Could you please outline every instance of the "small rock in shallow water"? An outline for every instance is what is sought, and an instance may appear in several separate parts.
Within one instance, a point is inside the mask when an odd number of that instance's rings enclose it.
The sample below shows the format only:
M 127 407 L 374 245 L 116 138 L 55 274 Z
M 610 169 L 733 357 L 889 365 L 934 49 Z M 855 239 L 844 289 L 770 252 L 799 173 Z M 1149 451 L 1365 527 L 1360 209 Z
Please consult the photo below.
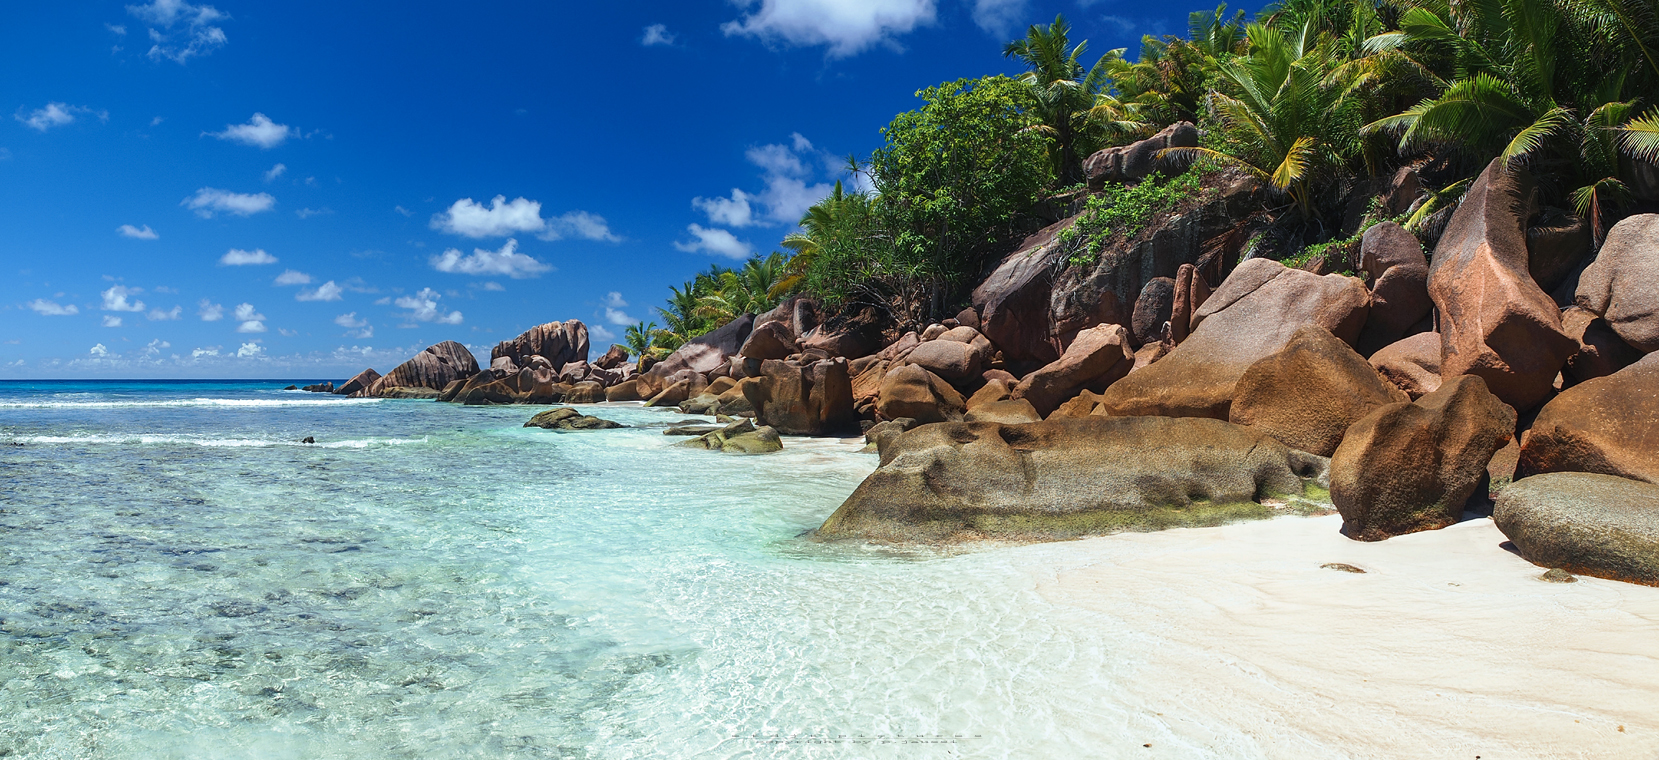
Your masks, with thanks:
M 1320 567 L 1324 569 L 1330 569 L 1348 573 L 1361 574 L 1365 574 L 1367 571 L 1352 565 L 1344 563 L 1323 563 Z
M 308 436 L 301 440 L 301 444 L 316 444 L 314 437 Z
M 1578 579 L 1572 573 L 1559 569 L 1550 569 L 1539 576 L 1539 580 L 1552 583 L 1576 583 Z

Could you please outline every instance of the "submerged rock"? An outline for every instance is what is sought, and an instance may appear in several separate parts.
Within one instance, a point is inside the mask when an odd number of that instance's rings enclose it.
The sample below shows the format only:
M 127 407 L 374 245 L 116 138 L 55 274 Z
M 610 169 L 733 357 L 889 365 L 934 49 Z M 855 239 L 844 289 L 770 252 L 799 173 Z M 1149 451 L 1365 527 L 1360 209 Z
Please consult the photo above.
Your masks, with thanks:
M 756 427 L 751 420 L 742 419 L 677 445 L 686 447 L 743 454 L 760 454 L 776 452 L 783 449 L 781 438 L 777 430 L 769 426 Z
M 557 430 L 592 430 L 621 428 L 625 426 L 617 422 L 580 414 L 577 410 L 567 407 L 560 407 L 539 413 L 525 423 L 523 427 L 536 427 Z
M 1231 519 L 1268 516 L 1272 510 L 1259 502 L 1271 495 L 1303 495 L 1308 481 L 1324 476 L 1329 460 L 1290 449 L 1260 432 L 1214 419 L 1147 417 L 1115 418 L 1093 417 L 1010 425 L 995 423 L 951 423 L 924 425 L 897 436 L 882 447 L 881 465 L 818 530 L 819 538 L 860 538 L 894 542 L 978 539 L 1058 539 L 1123 530 L 1218 524 Z
M 1659 587 L 1659 486 L 1607 475 L 1586 473 L 1553 473 L 1521 479 L 1504 489 L 1498 498 L 1493 517 L 1498 528 L 1509 538 L 1523 557 L 1536 564 L 1580 574 Z

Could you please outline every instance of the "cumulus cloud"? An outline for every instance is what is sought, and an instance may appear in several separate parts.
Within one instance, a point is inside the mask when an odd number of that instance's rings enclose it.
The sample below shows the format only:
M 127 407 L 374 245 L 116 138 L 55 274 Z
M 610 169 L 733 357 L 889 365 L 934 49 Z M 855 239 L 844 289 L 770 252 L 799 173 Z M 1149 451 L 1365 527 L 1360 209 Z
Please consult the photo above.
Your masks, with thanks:
M 704 252 L 738 260 L 747 259 L 753 251 L 748 243 L 738 240 L 730 231 L 716 228 L 706 228 L 694 223 L 687 227 L 694 239 L 690 241 L 677 241 L 673 244 L 678 250 L 689 252 Z
M 765 188 L 757 194 L 734 188 L 730 196 L 710 198 L 697 197 L 692 200 L 693 207 L 703 212 L 712 224 L 739 228 L 753 226 L 796 225 L 806 210 L 833 191 L 832 183 L 814 181 L 831 157 L 814 147 L 810 140 L 798 133 L 792 133 L 788 144 L 770 144 L 753 147 L 746 151 L 746 160 L 761 170 Z
M 264 353 L 265 349 L 256 342 L 248 342 L 241 345 L 236 354 L 237 358 L 245 358 L 258 357 Z
M 286 172 L 287 168 L 284 163 L 277 163 L 269 170 L 264 173 L 264 180 L 268 183 L 273 181 L 281 176 Z
M 433 216 L 429 225 L 435 229 L 472 238 L 498 237 L 527 233 L 549 240 L 571 237 L 614 242 L 620 239 L 612 233 L 603 217 L 583 211 L 571 211 L 560 216 L 544 219 L 541 215 L 541 203 L 521 197 L 508 201 L 503 194 L 493 197 L 488 208 L 470 198 L 459 199 L 445 211 Z
M 287 125 L 278 124 L 262 113 L 256 112 L 246 124 L 227 125 L 222 132 L 203 132 L 203 136 L 211 136 L 224 140 L 264 149 L 269 149 L 279 146 L 291 136 L 297 135 L 298 131 Z M 267 180 L 274 179 L 274 175 L 268 174 Z M 273 169 L 278 176 L 282 173 Z
M 770 44 L 780 43 L 806 47 L 826 46 L 829 58 L 849 57 L 878 44 L 897 47 L 894 37 L 935 22 L 935 0 L 733 0 L 745 13 L 744 17 L 722 24 L 721 29 L 728 36 L 751 36 Z
M 334 323 L 349 330 L 344 336 L 362 339 L 373 337 L 373 328 L 366 320 L 358 319 L 355 311 L 336 316 Z
M 78 308 L 75 304 L 61 305 L 56 302 L 38 298 L 27 303 L 26 306 L 39 314 L 46 316 L 62 316 L 78 314 Z
M 620 308 L 628 306 L 628 304 L 623 298 L 620 292 L 612 291 L 605 296 L 604 303 L 607 307 Z
M 310 275 L 296 270 L 287 269 L 275 278 L 274 284 L 278 286 L 300 285 L 309 284 L 312 279 Z
M 118 316 L 110 315 L 105 315 L 102 319 L 102 326 L 108 328 L 120 327 L 123 323 L 123 318 Z
M 124 224 L 117 228 L 117 232 L 124 237 L 147 240 L 157 240 L 159 236 L 149 225 L 145 225 L 141 228 L 128 224 Z
M 218 345 L 211 347 L 199 347 L 192 350 L 191 354 L 192 358 L 209 357 L 216 357 L 220 355 Z
M 677 36 L 670 32 L 664 24 L 659 23 L 644 27 L 641 43 L 644 46 L 671 46 Z
M 236 307 L 234 311 L 234 319 L 240 323 L 237 329 L 238 333 L 262 333 L 268 331 L 263 322 L 266 318 L 258 312 L 252 304 L 244 302 Z
M 15 119 L 26 126 L 41 132 L 45 132 L 52 128 L 73 123 L 79 114 L 94 114 L 107 121 L 108 113 L 103 111 L 95 112 L 86 106 L 72 106 L 62 102 L 50 102 L 45 107 L 25 113 L 21 110 L 14 115 Z
M 193 210 L 201 218 L 212 218 L 218 211 L 240 216 L 246 216 L 270 210 L 275 205 L 275 198 L 267 193 L 250 194 L 238 193 L 210 187 L 202 187 L 192 196 L 181 201 L 181 205 Z
M 102 357 L 108 354 L 107 348 L 103 344 L 99 343 L 94 345 L 89 351 L 89 355 Z
M 747 227 L 754 223 L 753 211 L 749 202 L 752 196 L 739 189 L 734 188 L 730 197 L 719 197 L 709 198 L 697 197 L 692 200 L 693 207 L 703 211 L 713 224 L 735 227 Z
M 551 270 L 551 266 L 528 255 L 517 252 L 516 239 L 509 238 L 498 251 L 475 249 L 472 255 L 464 255 L 460 250 L 452 248 L 429 258 L 430 265 L 439 272 L 476 275 L 503 275 L 516 279 L 532 278 Z
M 168 59 L 184 64 L 191 57 L 208 54 L 227 43 L 228 39 L 219 24 L 230 16 L 209 5 L 193 5 L 183 0 L 154 0 L 147 4 L 126 6 L 127 12 L 151 25 L 149 32 L 153 44 L 147 55 L 153 60 Z
M 1019 27 L 1019 23 L 1028 10 L 1028 0 L 975 0 L 971 16 L 975 23 L 984 31 L 1000 39 L 1006 39 Z
M 263 265 L 276 263 L 278 259 L 261 249 L 250 251 L 239 249 L 231 249 L 218 260 L 221 266 Z M 309 283 L 309 277 L 304 281 Z
M 142 293 L 142 288 L 128 288 L 124 286 L 116 285 L 102 292 L 101 295 L 103 300 L 102 309 L 106 311 L 139 312 L 144 310 L 144 303 L 138 300 L 128 301 L 129 297 Z
M 607 307 L 604 310 L 606 320 L 614 325 L 625 326 L 635 324 L 638 320 L 622 311 L 618 309 Z
M 595 341 L 605 342 L 617 340 L 618 334 L 602 325 L 596 324 L 589 326 L 590 334 Z
M 181 319 L 182 315 L 182 306 L 176 306 L 169 310 L 163 310 L 158 307 L 149 311 L 145 317 L 151 321 L 172 321 Z
M 204 298 L 199 302 L 198 309 L 198 315 L 201 320 L 207 322 L 217 321 L 223 318 L 224 314 L 224 309 L 222 305 L 213 303 L 209 300 Z
M 343 288 L 331 280 L 311 290 L 303 290 L 296 294 L 296 301 L 337 301 L 342 300 Z
M 460 324 L 463 320 L 461 312 L 453 311 L 445 314 L 437 304 L 442 295 L 428 287 L 412 295 L 397 298 L 394 303 L 400 308 L 406 309 L 410 312 L 402 316 L 415 322 L 430 322 L 442 324 Z

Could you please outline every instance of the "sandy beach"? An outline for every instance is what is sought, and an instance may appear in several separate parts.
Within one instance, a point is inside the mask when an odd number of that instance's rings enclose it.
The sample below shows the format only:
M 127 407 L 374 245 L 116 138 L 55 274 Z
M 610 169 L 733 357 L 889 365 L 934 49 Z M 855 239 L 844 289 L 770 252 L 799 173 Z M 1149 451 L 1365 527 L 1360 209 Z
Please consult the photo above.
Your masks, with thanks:
M 1146 732 L 1147 757 L 1167 756 L 1160 748 L 1202 746 L 1226 758 L 1659 758 L 1659 589 L 1584 577 L 1572 584 L 1539 581 L 1542 570 L 1501 547 L 1505 539 L 1488 518 L 1369 544 L 1341 536 L 1339 515 L 1108 536 L 1071 543 L 1049 565 L 1032 567 L 1040 595 L 1056 603 L 1099 612 L 1127 630 L 1109 632 L 1130 644 L 1131 676 L 1121 683 L 1147 711 L 1135 727 Z M 1324 563 L 1346 563 L 1365 570 L 1364 575 L 1322 568 Z

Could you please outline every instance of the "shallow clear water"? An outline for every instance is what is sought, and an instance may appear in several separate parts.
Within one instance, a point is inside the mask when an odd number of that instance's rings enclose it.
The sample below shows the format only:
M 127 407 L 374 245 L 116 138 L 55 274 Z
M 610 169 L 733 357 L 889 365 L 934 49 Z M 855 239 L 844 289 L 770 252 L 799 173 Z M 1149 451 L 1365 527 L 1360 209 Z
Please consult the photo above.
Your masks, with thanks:
M 1010 757 L 1135 756 L 1099 744 L 1139 719 L 1112 703 L 1108 623 L 1042 603 L 1013 559 L 1041 546 L 943 555 L 805 541 L 876 464 L 850 444 L 787 438 L 785 453 L 752 458 L 675 448 L 659 427 L 565 433 L 520 427 L 539 407 L 469 408 L 423 401 L 359 401 L 236 383 L 0 383 L 0 757 L 510 757 L 543 758 L 748 757 Z M 600 404 L 588 412 L 639 427 L 685 418 L 676 412 Z

